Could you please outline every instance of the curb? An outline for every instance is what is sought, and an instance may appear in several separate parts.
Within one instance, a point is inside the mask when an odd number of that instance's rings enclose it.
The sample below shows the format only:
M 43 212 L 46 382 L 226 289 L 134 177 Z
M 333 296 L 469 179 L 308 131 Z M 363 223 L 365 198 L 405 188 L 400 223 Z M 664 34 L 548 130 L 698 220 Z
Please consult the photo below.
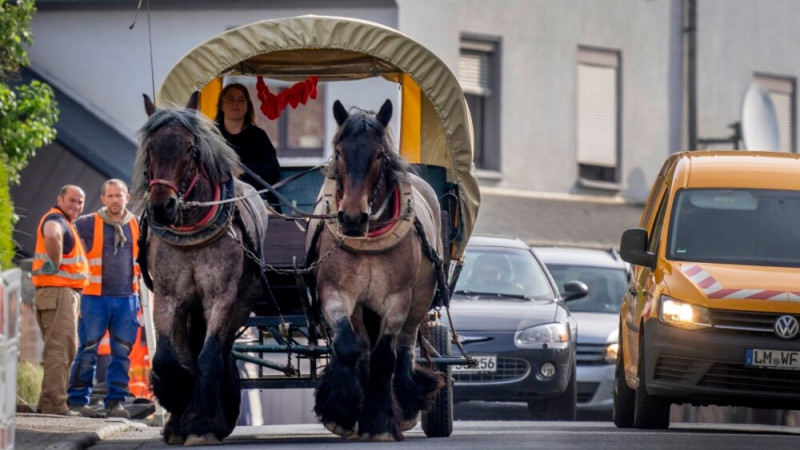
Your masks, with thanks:
M 65 441 L 49 445 L 44 449 L 49 450 L 82 450 L 90 447 L 96 444 L 100 441 L 115 434 L 137 428 L 146 428 L 145 424 L 140 424 L 132 422 L 126 419 L 106 419 L 107 422 L 111 422 L 91 432 L 81 432 L 73 434 Z

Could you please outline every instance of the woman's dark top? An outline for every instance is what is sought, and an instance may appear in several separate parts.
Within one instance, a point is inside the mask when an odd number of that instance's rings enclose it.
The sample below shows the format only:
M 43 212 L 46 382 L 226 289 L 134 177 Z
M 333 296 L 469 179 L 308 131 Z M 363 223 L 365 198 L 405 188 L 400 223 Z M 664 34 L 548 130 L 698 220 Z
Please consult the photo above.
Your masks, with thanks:
M 237 134 L 231 134 L 225 129 L 224 125 L 220 124 L 220 129 L 227 142 L 236 152 L 245 166 L 269 184 L 274 184 L 280 180 L 280 165 L 277 158 L 277 152 L 265 131 L 255 125 L 249 125 Z M 240 176 L 241 180 L 250 184 L 258 190 L 264 189 L 264 185 L 245 173 Z M 278 201 L 272 194 L 261 194 L 273 205 L 277 205 Z

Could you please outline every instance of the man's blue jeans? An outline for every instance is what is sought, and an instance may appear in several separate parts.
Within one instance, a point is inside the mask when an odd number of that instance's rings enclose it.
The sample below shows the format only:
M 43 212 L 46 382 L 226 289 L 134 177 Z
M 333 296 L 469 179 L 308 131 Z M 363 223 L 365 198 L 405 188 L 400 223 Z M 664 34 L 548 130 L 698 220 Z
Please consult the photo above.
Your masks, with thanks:
M 125 396 L 130 396 L 129 387 L 129 371 L 130 363 L 129 356 L 137 335 L 138 327 L 137 314 L 139 307 L 139 298 L 136 294 L 129 297 L 110 297 L 87 295 L 82 296 L 80 308 L 80 317 L 78 327 L 79 347 L 70 372 L 69 388 L 67 392 L 69 405 L 79 406 L 88 404 L 92 393 L 97 361 L 98 346 L 106 330 L 109 330 L 110 337 L 111 359 L 107 374 L 108 393 L 103 400 L 107 405 L 110 400 L 124 401 Z

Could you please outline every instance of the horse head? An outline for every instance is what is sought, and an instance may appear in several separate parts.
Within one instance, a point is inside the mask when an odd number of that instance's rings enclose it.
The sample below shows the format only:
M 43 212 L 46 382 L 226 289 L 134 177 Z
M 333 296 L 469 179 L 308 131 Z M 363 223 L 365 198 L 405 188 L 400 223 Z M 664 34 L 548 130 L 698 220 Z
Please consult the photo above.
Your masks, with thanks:
M 339 202 L 337 217 L 341 231 L 347 236 L 361 236 L 366 234 L 373 205 L 387 195 L 389 180 L 394 169 L 403 167 L 399 156 L 393 151 L 387 127 L 392 114 L 392 104 L 390 100 L 386 100 L 376 115 L 359 109 L 350 114 L 338 100 L 333 104 L 333 113 L 339 127 L 333 141 L 334 147 L 334 161 L 331 165 L 329 174 L 338 180 Z
M 156 108 L 148 96 L 144 94 L 145 108 L 149 118 L 141 132 L 142 136 L 141 148 L 137 158 L 134 185 L 142 196 L 147 198 L 146 209 L 154 222 L 165 226 L 176 225 L 181 219 L 181 205 L 186 199 L 209 195 L 213 191 L 215 183 L 230 179 L 232 170 L 238 168 L 238 158 L 235 153 L 225 142 L 213 123 L 197 112 L 197 96 L 195 92 L 185 108 Z M 198 211 L 190 211 L 187 216 L 202 214 Z

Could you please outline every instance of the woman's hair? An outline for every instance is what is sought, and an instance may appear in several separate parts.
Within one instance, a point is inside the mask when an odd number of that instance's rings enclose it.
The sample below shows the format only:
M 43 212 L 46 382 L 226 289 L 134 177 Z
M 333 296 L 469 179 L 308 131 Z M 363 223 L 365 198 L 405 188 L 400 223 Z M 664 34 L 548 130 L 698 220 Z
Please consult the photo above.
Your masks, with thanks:
M 224 113 L 222 109 L 223 99 L 229 90 L 234 89 L 240 90 L 246 98 L 247 106 L 247 111 L 244 118 L 246 124 L 251 124 L 255 123 L 255 116 L 254 105 L 252 101 L 247 88 L 243 85 L 239 83 L 232 83 L 225 86 L 221 91 L 218 98 L 217 105 L 216 122 L 221 128 L 224 124 Z

